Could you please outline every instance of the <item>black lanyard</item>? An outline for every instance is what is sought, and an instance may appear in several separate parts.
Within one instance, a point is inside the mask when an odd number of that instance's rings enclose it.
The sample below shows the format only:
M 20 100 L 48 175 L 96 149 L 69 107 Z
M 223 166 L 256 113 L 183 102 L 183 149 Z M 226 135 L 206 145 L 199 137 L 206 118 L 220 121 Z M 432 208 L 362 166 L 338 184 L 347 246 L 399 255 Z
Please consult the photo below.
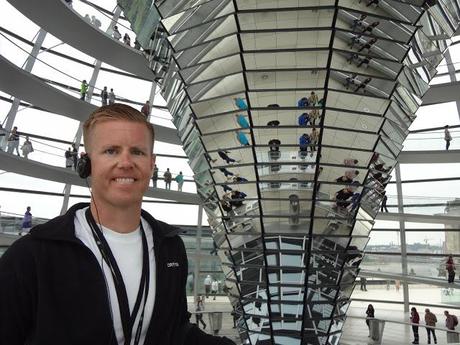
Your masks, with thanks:
M 135 320 L 139 310 L 143 295 L 144 295 L 144 302 L 134 340 L 134 345 L 138 345 L 140 340 L 146 303 L 148 295 L 150 274 L 148 246 L 146 236 L 141 221 L 140 226 L 142 238 L 143 252 L 143 260 L 142 273 L 140 281 L 138 293 L 132 313 L 129 312 L 129 304 L 125 285 L 119 268 L 111 250 L 101 230 L 98 226 L 89 208 L 88 208 L 85 214 L 89 225 L 91 229 L 96 243 L 101 253 L 103 259 L 107 264 L 111 271 L 117 296 L 124 336 L 124 345 L 130 345 Z

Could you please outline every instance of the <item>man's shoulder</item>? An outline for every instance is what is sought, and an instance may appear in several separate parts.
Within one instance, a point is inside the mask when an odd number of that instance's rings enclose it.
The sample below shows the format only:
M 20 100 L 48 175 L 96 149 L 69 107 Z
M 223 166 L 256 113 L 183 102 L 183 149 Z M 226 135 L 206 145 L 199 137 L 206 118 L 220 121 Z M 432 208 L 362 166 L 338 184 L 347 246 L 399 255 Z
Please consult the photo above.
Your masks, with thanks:
M 75 233 L 74 218 L 77 211 L 78 210 L 90 205 L 86 203 L 80 203 L 73 206 L 64 214 L 51 219 L 45 223 L 34 226 L 31 230 L 29 236 L 35 239 L 64 240 L 75 240 Z
M 177 226 L 169 224 L 165 222 L 158 220 L 151 215 L 146 210 L 142 210 L 141 216 L 145 219 L 152 229 L 155 235 L 164 238 L 180 238 L 180 234 L 184 232 L 184 230 Z

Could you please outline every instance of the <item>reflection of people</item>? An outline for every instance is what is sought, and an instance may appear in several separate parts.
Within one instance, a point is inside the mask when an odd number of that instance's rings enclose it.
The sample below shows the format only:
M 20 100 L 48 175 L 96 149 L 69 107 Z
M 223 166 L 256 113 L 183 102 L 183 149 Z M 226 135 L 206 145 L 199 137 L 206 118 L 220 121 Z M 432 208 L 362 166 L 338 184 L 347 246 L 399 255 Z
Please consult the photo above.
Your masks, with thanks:
M 216 300 L 216 296 L 218 292 L 218 288 L 219 286 L 218 281 L 214 279 L 211 284 L 211 293 L 213 296 L 213 300 Z
M 369 304 L 367 309 L 366 312 L 366 323 L 368 327 L 369 331 L 369 335 L 370 333 L 370 324 L 369 319 L 376 317 L 374 316 L 375 312 L 374 308 L 372 304 Z
M 198 296 L 198 299 L 196 305 L 196 310 L 195 308 L 196 313 L 195 315 L 196 319 L 196 323 L 199 328 L 200 322 L 203 327 L 203 330 L 206 329 L 206 324 L 203 320 L 203 316 L 202 311 L 204 311 L 203 297 L 202 296 Z
M 386 194 L 385 191 L 382 199 L 382 202 L 380 210 L 380 212 L 388 212 L 387 203 L 387 199 L 388 199 Z
M 190 315 L 187 311 L 186 284 L 188 265 L 184 244 L 177 228 L 157 220 L 141 208 L 143 196 L 148 187 L 155 160 L 153 153 L 154 129 L 140 112 L 124 104 L 100 107 L 87 119 L 83 127 L 87 155 L 80 159 L 78 166 L 79 175 L 83 177 L 91 176 L 91 204 L 75 204 L 67 213 L 48 222 L 34 227 L 28 235 L 13 243 L 0 258 L 0 274 L 2 278 L 0 286 L 0 334 L 7 344 L 188 344 L 234 344 L 229 339 L 208 336 L 189 322 Z
M 360 280 L 360 290 L 363 291 L 367 291 L 367 279 L 365 277 L 361 277 Z
M 211 291 L 211 289 L 212 279 L 210 275 L 207 275 L 205 279 L 204 280 L 205 294 L 206 298 L 208 298 Z

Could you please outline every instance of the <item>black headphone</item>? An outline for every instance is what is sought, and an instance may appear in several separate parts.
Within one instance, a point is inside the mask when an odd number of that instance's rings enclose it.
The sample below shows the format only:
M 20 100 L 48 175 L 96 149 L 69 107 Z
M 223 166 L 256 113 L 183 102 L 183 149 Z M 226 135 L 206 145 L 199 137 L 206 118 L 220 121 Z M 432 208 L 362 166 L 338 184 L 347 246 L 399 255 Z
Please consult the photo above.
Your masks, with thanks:
M 88 154 L 85 154 L 79 159 L 77 163 L 76 170 L 79 176 L 84 179 L 88 178 L 91 174 L 91 162 L 90 158 Z

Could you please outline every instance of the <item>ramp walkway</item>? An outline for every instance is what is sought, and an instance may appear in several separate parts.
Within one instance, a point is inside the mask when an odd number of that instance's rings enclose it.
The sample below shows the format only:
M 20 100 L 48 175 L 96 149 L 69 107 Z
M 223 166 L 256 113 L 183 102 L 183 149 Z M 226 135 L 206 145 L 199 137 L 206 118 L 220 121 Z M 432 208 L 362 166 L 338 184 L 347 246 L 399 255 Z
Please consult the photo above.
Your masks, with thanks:
M 89 55 L 94 57 L 99 60 L 118 68 L 148 80 L 155 80 L 155 75 L 148 65 L 146 58 L 138 51 L 114 39 L 110 36 L 89 23 L 73 9 L 60 0 L 42 0 L 38 1 L 20 0 L 8 0 L 10 4 L 35 23 L 64 42 Z
M 31 73 L 25 71 L 12 63 L 0 54 L 0 90 L 11 95 L 28 102 L 47 111 L 71 118 L 78 121 L 84 121 L 97 107 L 97 106 L 81 100 L 66 93 L 50 85 Z M 172 144 L 182 145 L 176 129 L 157 125 L 154 125 L 156 132 L 156 140 Z
M 83 187 L 86 187 L 85 180 L 82 179 L 71 169 L 62 168 L 45 164 L 35 161 L 30 160 L 0 151 L 0 165 L 1 169 L 10 172 L 60 183 L 75 185 Z M 176 201 L 183 203 L 194 204 L 200 204 L 201 200 L 197 194 L 154 188 L 149 188 L 144 195 L 147 197 Z M 89 179 L 90 184 L 91 179 Z
M 424 277 L 412 275 L 405 275 L 398 273 L 381 272 L 361 269 L 358 276 L 366 277 L 381 278 L 387 280 L 398 280 L 403 282 L 421 284 L 430 285 L 448 288 L 453 288 L 460 289 L 460 283 L 456 282 L 449 284 L 445 278 L 441 279 L 436 278 Z
M 460 217 L 449 216 L 439 215 L 427 215 L 404 213 L 380 212 L 377 215 L 376 220 L 391 221 L 400 221 L 420 223 L 447 224 L 445 225 L 460 225 Z
M 460 163 L 460 150 L 448 150 L 450 151 L 442 150 L 429 150 L 427 151 L 402 151 L 397 159 L 400 164 L 421 164 L 444 163 Z M 440 134 L 440 139 L 443 139 L 444 133 Z
M 430 86 L 430 88 L 425 94 L 422 99 L 422 106 L 455 101 L 460 101 L 460 83 L 458 80 L 457 82 L 453 82 L 438 84 Z

